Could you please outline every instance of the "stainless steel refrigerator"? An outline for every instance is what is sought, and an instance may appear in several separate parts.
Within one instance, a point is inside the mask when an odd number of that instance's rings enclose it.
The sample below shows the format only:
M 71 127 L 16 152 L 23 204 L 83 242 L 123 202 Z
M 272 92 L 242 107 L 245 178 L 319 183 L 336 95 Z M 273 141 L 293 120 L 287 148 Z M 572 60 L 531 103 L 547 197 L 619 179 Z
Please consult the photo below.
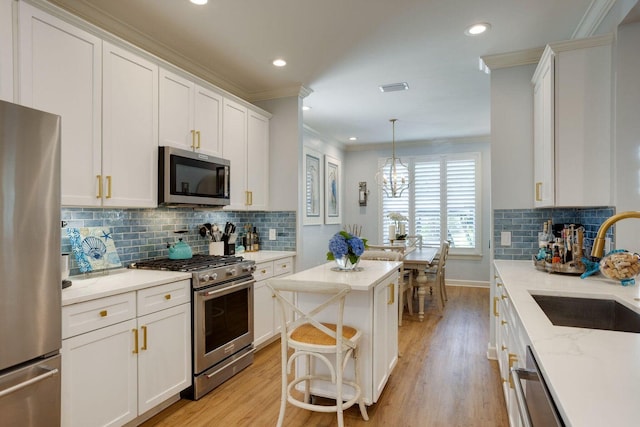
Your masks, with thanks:
M 61 312 L 60 133 L 61 120 L 59 116 L 0 101 L 0 426 L 55 426 L 60 424 L 60 384 Z

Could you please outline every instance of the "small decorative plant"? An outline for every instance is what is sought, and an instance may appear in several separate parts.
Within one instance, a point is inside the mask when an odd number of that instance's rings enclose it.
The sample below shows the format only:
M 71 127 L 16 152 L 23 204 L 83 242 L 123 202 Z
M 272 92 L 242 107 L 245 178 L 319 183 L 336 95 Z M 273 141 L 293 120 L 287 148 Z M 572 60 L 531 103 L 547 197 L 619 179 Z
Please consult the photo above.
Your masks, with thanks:
M 388 214 L 388 218 L 395 222 L 395 236 L 388 236 L 392 239 L 395 237 L 396 240 L 402 240 L 406 238 L 407 234 L 405 228 L 404 221 L 408 221 L 408 217 L 405 216 L 398 212 L 391 212 Z
M 329 250 L 327 253 L 327 260 L 338 260 L 343 258 L 346 256 L 353 265 L 357 264 L 359 258 L 365 250 L 367 239 L 362 239 L 345 231 L 340 231 L 331 238 L 329 242 Z

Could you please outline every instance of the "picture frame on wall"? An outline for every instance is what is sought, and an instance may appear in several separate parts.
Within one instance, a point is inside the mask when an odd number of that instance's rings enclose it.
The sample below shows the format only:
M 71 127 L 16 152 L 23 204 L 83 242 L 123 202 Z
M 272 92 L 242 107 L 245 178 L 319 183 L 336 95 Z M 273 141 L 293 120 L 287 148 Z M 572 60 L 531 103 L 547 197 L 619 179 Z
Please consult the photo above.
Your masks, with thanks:
M 305 185 L 305 191 L 303 225 L 319 225 L 323 223 L 324 216 L 323 203 L 323 186 L 322 181 L 324 165 L 321 154 L 315 150 L 305 146 L 303 149 L 303 166 Z
M 342 189 L 341 164 L 340 160 L 328 155 L 325 155 L 325 224 L 342 224 Z

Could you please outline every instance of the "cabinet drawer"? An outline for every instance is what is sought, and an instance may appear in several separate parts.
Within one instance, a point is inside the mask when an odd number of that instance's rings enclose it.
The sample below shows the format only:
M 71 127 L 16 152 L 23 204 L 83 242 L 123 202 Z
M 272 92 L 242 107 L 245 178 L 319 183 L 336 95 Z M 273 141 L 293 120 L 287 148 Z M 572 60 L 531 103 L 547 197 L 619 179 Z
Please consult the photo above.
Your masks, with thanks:
M 273 262 L 269 261 L 271 262 L 267 262 L 256 264 L 256 269 L 253 275 L 256 281 L 264 280 L 273 276 Z
M 137 294 L 137 310 L 138 316 L 140 316 L 185 303 L 190 302 L 191 298 L 191 284 L 189 279 L 139 290 Z
M 136 297 L 135 292 L 125 293 L 62 307 L 62 338 L 64 339 L 131 319 L 136 318 Z
M 291 257 L 278 260 L 273 262 L 274 266 L 274 275 L 276 276 L 293 273 L 293 259 L 294 258 Z

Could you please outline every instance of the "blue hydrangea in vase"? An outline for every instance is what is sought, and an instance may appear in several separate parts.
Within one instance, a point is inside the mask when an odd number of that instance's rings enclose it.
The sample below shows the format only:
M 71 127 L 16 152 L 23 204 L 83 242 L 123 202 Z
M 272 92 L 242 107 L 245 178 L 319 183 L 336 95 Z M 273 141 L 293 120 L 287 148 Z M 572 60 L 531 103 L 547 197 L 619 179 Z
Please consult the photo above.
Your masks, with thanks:
M 365 249 L 367 240 L 351 234 L 345 231 L 340 231 L 333 236 L 329 242 L 329 250 L 327 253 L 327 260 L 334 260 L 338 269 L 347 271 L 356 269 L 361 256 Z

